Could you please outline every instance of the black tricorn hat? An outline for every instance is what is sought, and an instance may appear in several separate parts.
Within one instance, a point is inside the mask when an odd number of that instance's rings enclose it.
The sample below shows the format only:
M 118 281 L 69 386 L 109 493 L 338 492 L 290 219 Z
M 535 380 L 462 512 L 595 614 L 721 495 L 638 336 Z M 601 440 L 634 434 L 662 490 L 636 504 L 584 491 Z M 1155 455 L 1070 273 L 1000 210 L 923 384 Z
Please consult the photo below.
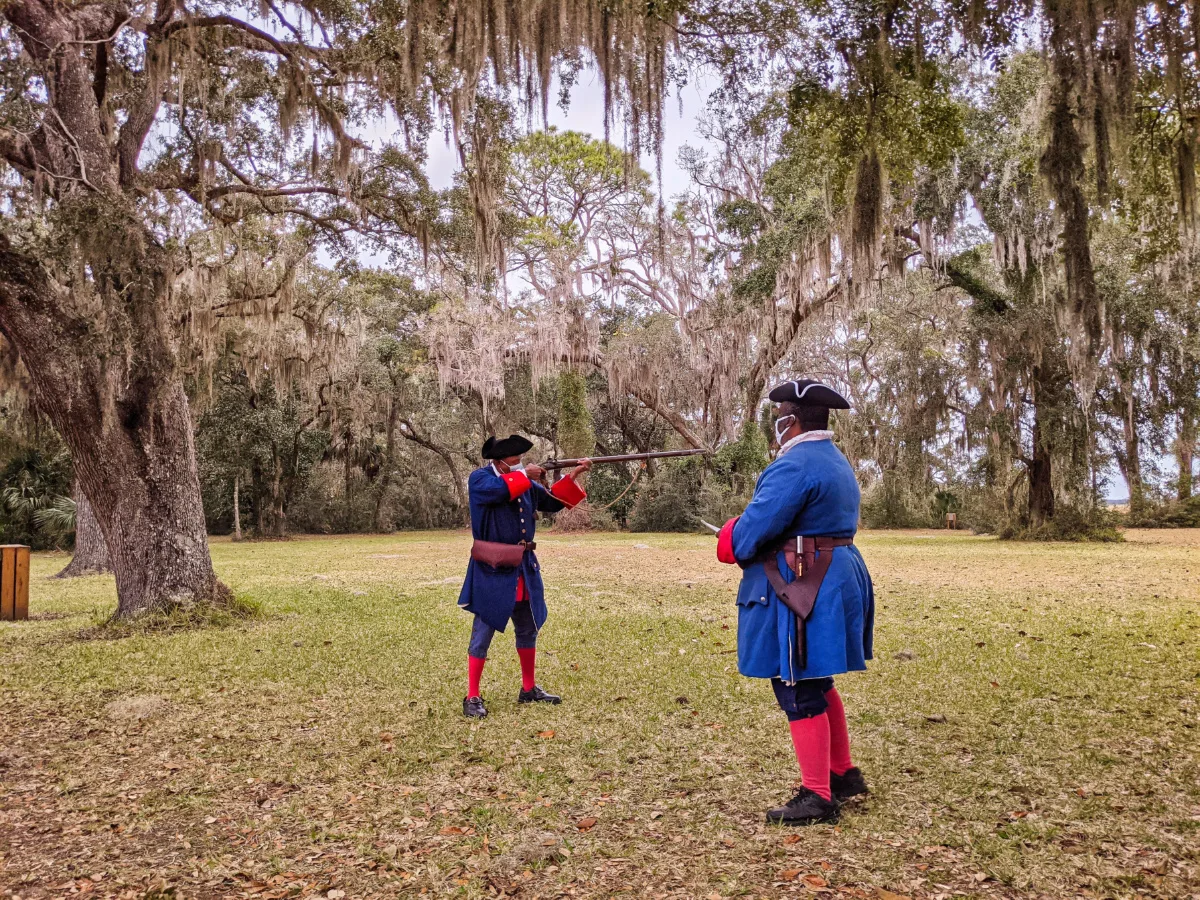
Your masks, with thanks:
M 506 438 L 498 439 L 493 436 L 488 438 L 485 442 L 482 449 L 482 456 L 486 459 L 502 459 L 525 454 L 533 447 L 533 443 L 521 435 L 514 434 Z
M 790 402 L 803 407 L 822 407 L 832 409 L 849 409 L 850 405 L 844 397 L 832 388 L 817 381 L 802 379 L 782 383 L 771 390 L 769 394 L 769 400 L 776 403 Z

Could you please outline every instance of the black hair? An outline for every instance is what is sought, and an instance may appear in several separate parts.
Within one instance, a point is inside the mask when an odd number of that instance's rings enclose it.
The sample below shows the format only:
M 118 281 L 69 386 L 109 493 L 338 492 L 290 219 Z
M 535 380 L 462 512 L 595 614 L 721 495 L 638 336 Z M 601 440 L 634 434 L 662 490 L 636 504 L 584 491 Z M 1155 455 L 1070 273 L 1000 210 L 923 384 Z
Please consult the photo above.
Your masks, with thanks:
M 779 418 L 790 415 L 794 416 L 802 431 L 829 430 L 829 408 L 817 406 L 802 406 L 790 401 L 784 401 L 779 406 Z

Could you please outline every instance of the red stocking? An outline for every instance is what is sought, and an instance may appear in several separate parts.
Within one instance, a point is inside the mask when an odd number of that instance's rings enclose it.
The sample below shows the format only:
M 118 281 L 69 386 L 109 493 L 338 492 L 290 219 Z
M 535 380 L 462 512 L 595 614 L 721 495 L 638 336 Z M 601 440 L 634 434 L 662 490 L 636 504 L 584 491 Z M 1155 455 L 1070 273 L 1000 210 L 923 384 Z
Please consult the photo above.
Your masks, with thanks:
M 480 683 L 486 660 L 470 656 L 468 658 L 468 697 L 476 697 L 480 696 Z
M 535 677 L 535 670 L 536 648 L 517 648 L 517 652 L 520 662 L 522 677 L 522 689 L 528 691 L 533 689 L 536 684 Z
M 830 725 L 828 716 L 824 712 L 819 715 L 791 722 L 790 727 L 797 759 L 800 766 L 803 786 L 827 800 L 831 800 L 830 777 Z
M 837 689 L 833 688 L 824 695 L 828 705 L 826 712 L 829 721 L 830 743 L 830 768 L 833 773 L 841 775 L 853 767 L 850 750 L 850 743 L 844 706 Z

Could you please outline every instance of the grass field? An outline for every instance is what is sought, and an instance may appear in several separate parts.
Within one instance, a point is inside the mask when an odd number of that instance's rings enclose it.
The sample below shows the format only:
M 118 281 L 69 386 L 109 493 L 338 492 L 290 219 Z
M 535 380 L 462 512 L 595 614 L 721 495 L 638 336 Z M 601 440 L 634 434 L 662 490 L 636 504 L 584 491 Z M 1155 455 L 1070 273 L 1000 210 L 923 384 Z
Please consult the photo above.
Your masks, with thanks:
M 841 680 L 857 756 L 875 791 L 834 827 L 787 830 L 764 825 L 762 810 L 788 797 L 797 774 L 785 723 L 767 684 L 736 674 L 735 570 L 715 563 L 711 537 L 609 534 L 539 539 L 551 617 L 542 634 L 539 681 L 567 698 L 561 707 L 517 708 L 518 668 L 510 634 L 497 636 L 483 686 L 492 717 L 475 725 L 461 718 L 469 617 L 454 606 L 469 544 L 464 533 L 213 544 L 214 561 L 227 584 L 262 606 L 261 618 L 225 627 L 97 638 L 93 627 L 116 602 L 111 578 L 48 580 L 65 557 L 35 557 L 31 622 L 0 624 L 0 895 L 28 899 L 79 894 L 128 897 L 456 896 L 871 897 L 1198 897 L 1200 891 L 1200 532 L 1133 532 L 1122 545 L 1015 545 L 955 533 L 866 533 L 859 542 L 877 584 L 876 662 Z

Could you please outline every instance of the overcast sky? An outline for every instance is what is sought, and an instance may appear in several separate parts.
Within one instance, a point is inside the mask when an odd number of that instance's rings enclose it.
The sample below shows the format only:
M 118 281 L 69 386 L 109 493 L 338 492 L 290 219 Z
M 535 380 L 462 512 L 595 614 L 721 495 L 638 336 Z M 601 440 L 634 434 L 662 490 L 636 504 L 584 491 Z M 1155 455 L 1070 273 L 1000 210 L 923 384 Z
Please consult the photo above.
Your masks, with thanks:
M 688 188 L 688 178 L 678 165 L 679 150 L 686 145 L 703 146 L 707 143 L 698 137 L 697 120 L 703 113 L 708 94 L 703 79 L 695 79 L 667 100 L 664 111 L 663 181 L 662 190 L 668 200 Z M 549 124 L 561 130 L 572 130 L 604 138 L 603 90 L 595 71 L 584 71 L 571 95 L 569 109 L 565 112 L 553 101 L 549 109 Z M 442 130 L 436 128 L 428 143 L 428 173 L 433 187 L 438 190 L 449 186 L 458 167 L 457 151 L 446 143 Z M 655 171 L 655 158 L 647 154 L 641 158 L 642 167 L 653 175 Z M 610 136 L 614 144 L 622 145 L 621 134 L 615 130 Z M 551 89 L 551 98 L 557 98 L 559 89 L 557 79 Z M 534 127 L 539 129 L 542 125 L 539 111 Z

